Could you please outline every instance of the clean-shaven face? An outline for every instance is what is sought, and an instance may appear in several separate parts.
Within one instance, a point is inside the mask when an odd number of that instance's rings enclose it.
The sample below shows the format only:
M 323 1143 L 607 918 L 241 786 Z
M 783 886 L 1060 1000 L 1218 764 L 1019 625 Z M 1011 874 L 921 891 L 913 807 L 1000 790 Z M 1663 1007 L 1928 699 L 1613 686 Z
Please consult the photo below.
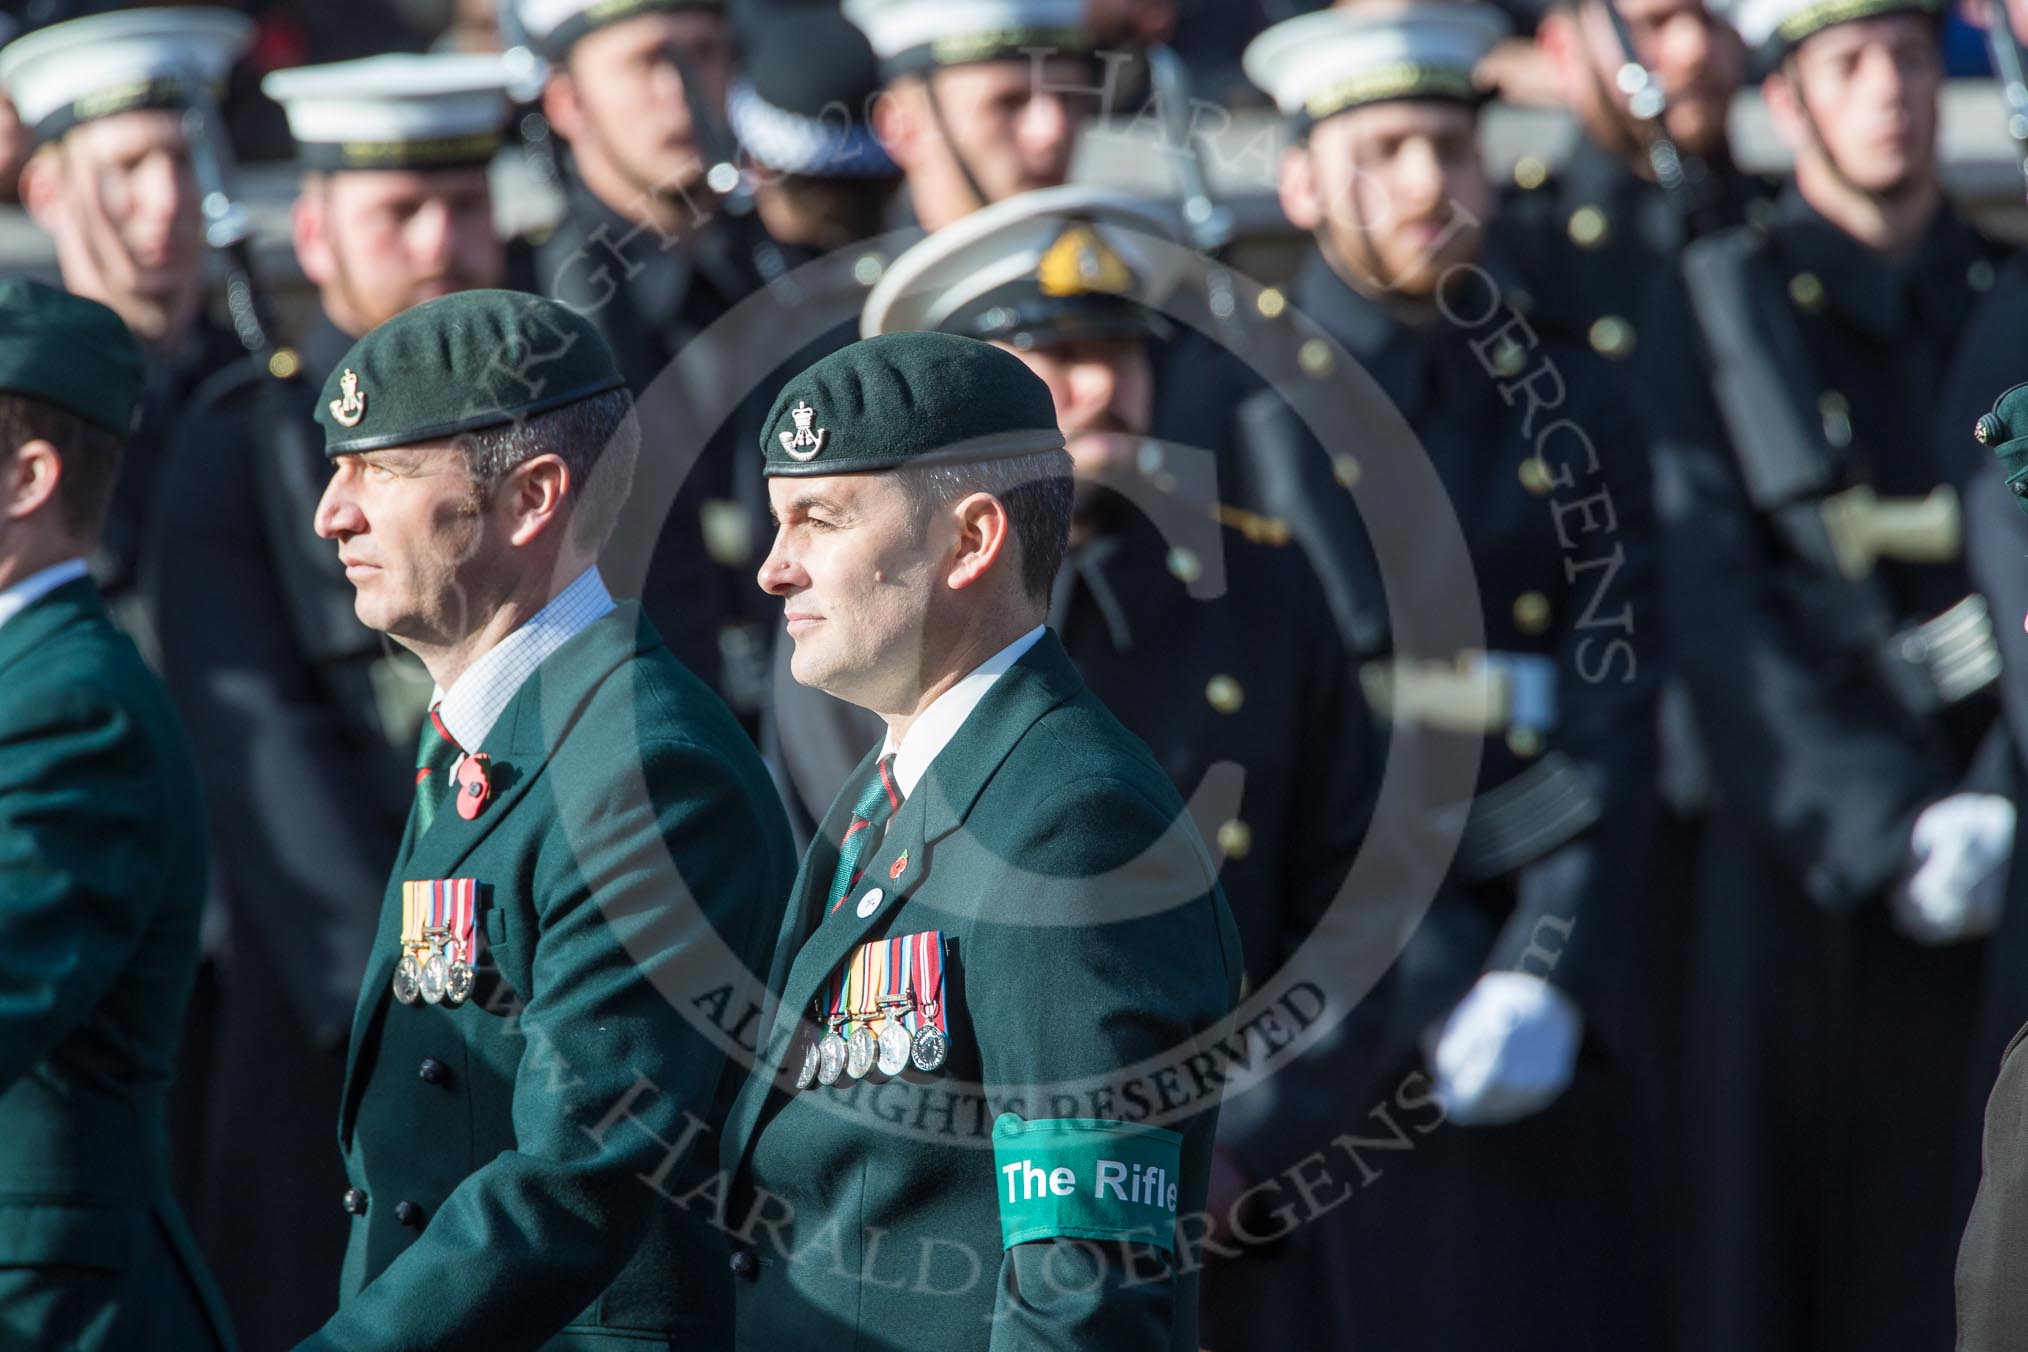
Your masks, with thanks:
M 443 646 L 464 638 L 490 613 L 480 593 L 497 568 L 498 545 L 463 452 L 448 443 L 339 455 L 313 521 L 320 537 L 334 542 L 356 592 L 355 611 L 362 624 L 395 638 L 426 646 Z
M 774 477 L 769 480 L 771 515 L 778 526 L 773 546 L 757 577 L 763 590 L 782 599 L 786 630 L 794 645 L 790 669 L 796 680 L 868 709 L 889 710 L 911 705 L 921 684 L 922 637 L 940 582 L 936 563 L 947 557 L 955 535 L 949 521 L 925 521 L 893 475 L 868 473 L 813 477 Z

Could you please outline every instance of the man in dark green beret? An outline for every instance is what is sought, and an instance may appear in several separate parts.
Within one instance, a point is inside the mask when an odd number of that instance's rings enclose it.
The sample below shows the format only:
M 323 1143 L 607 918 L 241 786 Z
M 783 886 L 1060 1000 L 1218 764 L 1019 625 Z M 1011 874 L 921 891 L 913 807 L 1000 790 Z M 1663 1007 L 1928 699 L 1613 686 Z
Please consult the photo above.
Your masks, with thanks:
M 336 1306 L 327 1275 L 344 1253 L 348 1222 L 332 1201 L 346 1185 L 327 1141 L 344 1074 L 346 1038 L 381 890 L 412 800 L 412 752 L 432 685 L 419 661 L 357 620 L 352 587 L 332 551 L 306 528 L 330 471 L 313 411 L 323 382 L 357 338 L 410 306 L 450 291 L 499 285 L 504 264 L 486 173 L 509 113 L 507 71 L 499 56 L 404 54 L 273 72 L 262 85 L 288 115 L 302 177 L 293 217 L 296 255 L 317 302 L 294 346 L 277 350 L 265 369 L 243 361 L 205 384 L 178 421 L 170 455 L 178 467 L 158 492 L 143 578 L 157 620 L 163 672 L 193 738 L 216 827 L 215 858 L 229 954 L 218 971 L 201 1197 L 192 1217 L 242 1335 L 254 1347 L 284 1347 L 317 1328 Z M 242 1142 L 258 1131 L 269 1144 L 249 1156 Z
M 427 302 L 374 329 L 338 362 L 316 408 L 334 470 L 314 521 L 346 567 L 360 620 L 418 655 L 437 686 L 415 760 L 415 796 L 354 1015 L 339 1126 L 352 1220 L 338 1312 L 304 1349 L 407 1349 L 580 1346 L 603 1336 L 719 1346 L 728 1336 L 730 1293 L 719 1239 L 669 1199 L 712 1159 L 692 1150 L 737 1086 L 724 1063 L 742 1048 L 794 852 L 767 773 L 727 710 L 672 657 L 635 605 L 613 605 L 595 563 L 629 487 L 638 441 L 630 396 L 597 330 L 568 307 L 521 293 L 479 290 Z
M 755 1350 L 842 1342 L 861 1347 L 1196 1349 L 1197 1261 L 1187 1237 L 1204 1204 L 1218 1094 L 1176 1073 L 1231 1010 L 1242 978 L 1237 936 L 1203 843 L 1161 768 L 1081 682 L 1044 618 L 1071 527 L 1071 467 L 1048 387 L 1011 355 L 968 337 L 896 332 L 846 347 L 792 380 L 776 401 L 762 447 L 778 533 L 759 580 L 783 605 L 796 679 L 880 714 L 887 730 L 823 819 L 791 896 L 769 983 L 779 998 L 721 1147 L 730 1182 L 721 1200 L 738 1280 L 737 1347 Z
M 1985 1108 L 1979 1189 L 1958 1250 L 1955 1277 L 1958 1352 L 2021 1352 L 2028 1347 L 2028 1288 L 2020 1279 L 2028 1260 L 2028 1057 L 2022 1056 L 2022 1000 L 2016 980 L 2002 980 L 1988 998 L 1988 1021 L 2011 1020 L 2012 1028 L 1989 1027 L 1979 1047 L 1979 1066 L 1998 1066 Z M 2010 621 L 2028 607 L 2028 590 L 2022 589 L 2022 546 L 2028 532 L 2028 383 L 2007 388 L 1971 425 L 1974 441 L 1986 451 L 1968 490 L 1967 547 L 1976 568 L 1989 551 L 1996 564 L 1985 581 L 1989 598 L 2005 621 L 1999 625 L 2002 652 L 2010 672 L 2023 661 L 2022 626 Z M 1994 940 L 1991 970 L 2011 979 L 2020 972 L 2028 925 L 2023 923 L 2017 881 L 2003 889 L 1988 884 L 1977 901 L 2000 926 Z M 1993 313 L 1990 305 L 1974 322 L 1981 337 L 1995 339 L 2020 332 L 2020 315 Z M 1957 380 L 2004 364 L 2002 354 L 1967 351 Z M 2019 296 L 2019 269 L 2010 269 L 2011 280 L 1993 294 Z M 1981 527 L 1997 527 L 1991 551 L 1984 549 Z M 1966 422 L 1959 421 L 1954 444 L 1962 449 Z M 2018 750 L 2012 768 L 2020 784 L 2021 760 Z M 1946 407 L 1965 393 L 1946 392 Z M 2002 499 L 2011 499 L 2020 512 L 2006 511 Z
M 165 1106 L 198 957 L 205 884 L 205 834 L 196 771 L 166 693 L 110 619 L 84 564 L 108 513 L 143 376 L 143 354 L 113 310 L 27 281 L 0 282 L 0 1346 L 207 1349 L 233 1345 L 226 1318 L 171 1193 Z

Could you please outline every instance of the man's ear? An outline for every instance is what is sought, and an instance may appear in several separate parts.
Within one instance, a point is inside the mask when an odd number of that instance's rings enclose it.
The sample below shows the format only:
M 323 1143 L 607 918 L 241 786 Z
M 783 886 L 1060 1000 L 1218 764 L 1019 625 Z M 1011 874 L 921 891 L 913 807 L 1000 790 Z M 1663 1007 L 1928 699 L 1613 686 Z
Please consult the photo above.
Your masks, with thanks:
M 1316 231 L 1324 222 L 1323 206 L 1314 166 L 1307 144 L 1297 144 L 1285 149 L 1279 166 L 1278 185 L 1280 204 L 1291 225 L 1306 233 Z
M 582 105 L 578 98 L 574 77 L 565 69 L 559 67 L 553 71 L 543 88 L 541 103 L 545 119 L 557 135 L 568 141 L 575 141 L 582 134 L 585 121 Z
M 495 498 L 495 509 L 508 525 L 508 539 L 516 548 L 528 546 L 548 531 L 559 529 L 567 520 L 570 508 L 575 506 L 573 477 L 566 463 L 558 455 L 542 453 L 515 467 L 502 484 Z
M 61 150 L 56 144 L 39 147 L 23 167 L 19 181 L 20 199 L 32 218 L 46 232 L 53 231 L 56 215 L 60 207 L 64 168 L 61 162 Z
M 56 447 L 45 439 L 37 438 L 21 444 L 0 470 L 0 517 L 13 521 L 21 521 L 52 506 L 62 475 L 62 461 Z
M 961 590 L 978 582 L 1004 558 L 1010 566 L 1018 557 L 1018 547 L 1012 543 L 1011 523 L 1004 504 L 990 493 L 973 493 L 952 509 L 957 528 L 953 559 L 946 576 L 946 584 L 953 590 Z
M 925 91 L 916 77 L 907 77 L 896 81 L 876 97 L 870 109 L 871 125 L 878 140 L 898 167 L 907 172 L 917 167 L 922 155 L 922 144 L 925 133 Z
M 291 229 L 293 246 L 306 280 L 318 288 L 328 284 L 337 276 L 329 229 L 328 181 L 306 178 L 292 208 Z
M 1763 79 L 1761 87 L 1763 102 L 1770 120 L 1780 138 L 1794 152 L 1799 154 L 1815 140 L 1807 129 L 1801 90 L 1793 77 L 1792 64 L 1786 60 Z

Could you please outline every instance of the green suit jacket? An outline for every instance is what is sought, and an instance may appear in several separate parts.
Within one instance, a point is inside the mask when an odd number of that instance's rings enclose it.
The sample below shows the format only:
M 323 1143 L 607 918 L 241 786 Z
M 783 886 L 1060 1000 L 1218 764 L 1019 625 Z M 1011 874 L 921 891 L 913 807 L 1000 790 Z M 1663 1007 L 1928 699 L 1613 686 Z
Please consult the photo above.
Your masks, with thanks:
M 79 580 L 60 587 L 0 626 L 0 1347 L 205 1349 L 231 1346 L 227 1321 L 169 1190 L 164 1104 L 197 965 L 205 882 L 205 827 L 193 761 L 166 695 L 129 640 L 114 629 L 91 582 Z
M 1233 922 L 1186 809 L 1151 755 L 1082 684 L 1052 632 L 997 680 L 897 811 L 850 899 L 826 914 L 824 903 L 853 800 L 873 770 L 870 756 L 828 814 L 803 864 L 777 950 L 772 984 L 781 992 L 762 1059 L 741 1092 L 721 1146 L 729 1181 L 724 1207 L 738 1294 L 736 1347 L 761 1352 L 787 1347 L 1196 1349 L 1197 1263 L 1186 1242 L 1172 1248 L 1051 1238 L 1004 1247 L 999 1204 L 1004 1181 L 992 1142 L 996 1119 L 1096 1119 L 1161 1126 L 1182 1134 L 1179 1215 L 1202 1211 L 1216 1117 L 1216 1093 L 1199 1093 L 1181 1068 L 1236 1000 L 1243 968 Z M 951 1056 L 939 1072 L 794 1090 L 818 993 L 853 952 L 870 940 L 932 931 L 945 934 Z
M 528 677 L 485 739 L 495 797 L 470 821 L 447 805 L 419 840 L 412 825 L 387 891 L 353 1026 L 339 1128 L 354 1214 L 338 1312 L 304 1349 L 711 1346 L 727 1337 L 731 1281 L 710 1223 L 668 1201 L 702 1152 L 694 1144 L 720 1122 L 738 1078 L 725 1070 L 742 1011 L 757 995 L 794 857 L 783 813 L 759 757 L 723 705 L 672 657 L 635 605 L 625 604 L 571 639 Z M 397 1003 L 389 992 L 401 931 L 402 882 L 476 879 L 485 957 L 475 995 L 462 1006 Z

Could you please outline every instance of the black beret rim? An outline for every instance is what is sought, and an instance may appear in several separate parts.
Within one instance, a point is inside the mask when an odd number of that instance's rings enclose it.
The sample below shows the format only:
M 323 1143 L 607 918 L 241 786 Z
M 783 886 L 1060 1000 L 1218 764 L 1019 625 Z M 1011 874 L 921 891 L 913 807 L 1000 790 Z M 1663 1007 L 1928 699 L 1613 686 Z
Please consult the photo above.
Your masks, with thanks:
M 559 394 L 518 405 L 509 410 L 481 414 L 447 423 L 340 442 L 326 442 L 325 453 L 328 458 L 343 454 L 358 454 L 438 440 L 497 426 L 509 425 L 578 401 L 625 387 L 624 379 L 615 376 Z
M 770 455 L 764 460 L 763 477 L 828 477 L 851 474 L 884 472 L 907 467 L 976 463 L 1065 450 L 1067 445 L 1059 429 L 1026 428 L 973 438 L 931 453 L 916 454 L 843 457 L 827 464 L 816 458 L 806 462 L 784 462 Z

